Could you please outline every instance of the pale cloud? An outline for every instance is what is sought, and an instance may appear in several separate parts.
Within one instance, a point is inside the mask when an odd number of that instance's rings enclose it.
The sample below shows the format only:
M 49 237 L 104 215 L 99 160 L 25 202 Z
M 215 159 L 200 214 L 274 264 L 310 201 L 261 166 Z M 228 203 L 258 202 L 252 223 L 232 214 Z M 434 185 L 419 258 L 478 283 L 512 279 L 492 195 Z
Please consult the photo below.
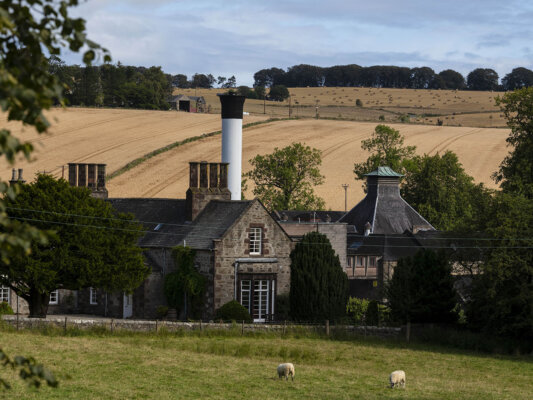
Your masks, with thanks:
M 444 1 L 410 0 L 403 1 L 391 0 L 357 1 L 337 0 L 322 1 L 310 0 L 197 0 L 193 1 L 159 0 L 91 0 L 83 3 L 76 12 L 86 19 L 89 37 L 109 49 L 115 62 L 144 66 L 159 65 L 168 73 L 184 73 L 190 76 L 196 72 L 227 76 L 235 75 L 239 84 L 253 84 L 253 74 L 260 69 L 274 66 L 283 68 L 302 63 L 326 66 L 343 64 L 420 66 L 426 65 L 438 71 L 451 68 L 465 74 L 477 67 L 496 68 L 501 77 L 517 65 L 533 68 L 531 51 L 523 49 L 530 46 L 533 36 L 530 26 L 533 19 L 533 3 L 515 0 L 450 0 Z M 73 55 L 67 55 L 67 62 L 81 62 Z

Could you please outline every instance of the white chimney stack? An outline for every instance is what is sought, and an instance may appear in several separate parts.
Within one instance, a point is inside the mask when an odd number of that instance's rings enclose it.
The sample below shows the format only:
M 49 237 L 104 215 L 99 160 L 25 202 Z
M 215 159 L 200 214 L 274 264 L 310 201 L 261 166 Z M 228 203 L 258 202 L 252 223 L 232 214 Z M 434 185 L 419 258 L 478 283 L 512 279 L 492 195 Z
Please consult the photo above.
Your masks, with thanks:
M 231 193 L 231 200 L 241 200 L 241 186 L 242 164 L 242 130 L 243 108 L 245 97 L 232 94 L 219 94 L 221 105 L 222 127 L 222 152 L 221 159 L 222 163 L 229 163 L 228 180 L 228 188 Z

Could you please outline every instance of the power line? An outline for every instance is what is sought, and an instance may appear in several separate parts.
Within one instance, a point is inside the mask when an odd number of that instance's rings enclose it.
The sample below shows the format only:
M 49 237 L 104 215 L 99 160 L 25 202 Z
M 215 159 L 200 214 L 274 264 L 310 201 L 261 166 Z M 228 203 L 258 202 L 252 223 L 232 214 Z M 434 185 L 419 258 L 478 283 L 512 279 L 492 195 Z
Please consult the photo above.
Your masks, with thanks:
M 11 207 L 5 207 L 8 209 L 20 211 L 41 213 L 80 218 L 125 222 L 135 224 L 149 224 L 165 226 L 188 227 L 194 226 L 191 224 L 182 224 L 162 222 L 132 220 L 110 217 L 89 216 L 89 215 L 65 213 L 52 211 L 31 209 Z M 533 237 L 517 238 L 498 238 L 476 237 L 415 237 L 393 236 L 394 240 L 418 240 L 423 241 L 448 240 L 459 240 L 464 241 L 468 240 L 477 241 L 526 241 L 533 240 Z M 177 235 L 181 235 L 184 233 L 168 233 L 153 231 L 143 231 L 145 232 L 161 234 Z M 352 234 L 348 233 L 350 237 L 363 239 L 367 237 L 361 234 Z M 207 228 L 218 228 L 217 225 L 202 225 Z M 53 223 L 53 221 L 35 219 L 35 221 L 42 222 L 48 222 Z M 372 238 L 387 238 L 384 234 L 383 236 L 372 236 Z M 81 226 L 96 226 L 94 225 L 78 225 Z M 365 246 L 372 246 L 374 245 L 365 244 Z
M 183 239 L 208 239 L 212 240 L 213 236 L 206 236 L 195 234 L 190 234 L 186 232 L 180 233 L 175 233 L 129 229 L 114 227 L 109 227 L 98 225 L 92 225 L 64 222 L 44 220 L 29 218 L 8 216 L 11 219 L 54 224 L 58 225 L 75 226 L 107 230 L 111 230 L 135 232 L 149 234 L 172 236 L 179 236 Z M 396 248 L 416 248 L 439 249 L 519 249 L 533 249 L 533 246 L 423 246 L 409 245 L 405 246 L 401 245 L 377 245 L 365 244 L 364 247 Z M 327 245 L 327 243 L 318 243 L 313 242 L 307 243 L 297 242 L 302 245 L 315 245 L 319 244 L 323 245 Z M 239 239 L 228 239 L 234 241 L 242 241 Z

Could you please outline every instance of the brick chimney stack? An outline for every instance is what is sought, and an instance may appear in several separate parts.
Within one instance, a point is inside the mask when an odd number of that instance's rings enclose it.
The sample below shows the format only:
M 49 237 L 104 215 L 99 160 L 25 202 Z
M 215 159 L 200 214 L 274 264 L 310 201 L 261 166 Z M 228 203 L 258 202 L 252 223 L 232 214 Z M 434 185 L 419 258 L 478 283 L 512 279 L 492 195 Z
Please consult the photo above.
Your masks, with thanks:
M 231 200 L 231 194 L 228 188 L 227 177 L 228 163 L 208 163 L 204 161 L 202 162 L 190 162 L 190 186 L 186 193 L 186 212 L 188 221 L 193 221 L 197 216 L 211 200 Z
M 106 164 L 96 164 L 92 163 L 88 164 L 84 163 L 68 163 L 68 181 L 71 186 L 82 187 L 87 187 L 92 189 L 92 197 L 106 199 L 108 196 L 108 192 L 105 185 Z
M 23 178 L 23 169 L 21 168 L 18 169 L 18 179 L 17 176 L 17 171 L 14 167 L 12 170 L 12 177 L 10 181 L 8 182 L 12 185 L 16 183 L 22 183 L 22 184 L 26 182 Z

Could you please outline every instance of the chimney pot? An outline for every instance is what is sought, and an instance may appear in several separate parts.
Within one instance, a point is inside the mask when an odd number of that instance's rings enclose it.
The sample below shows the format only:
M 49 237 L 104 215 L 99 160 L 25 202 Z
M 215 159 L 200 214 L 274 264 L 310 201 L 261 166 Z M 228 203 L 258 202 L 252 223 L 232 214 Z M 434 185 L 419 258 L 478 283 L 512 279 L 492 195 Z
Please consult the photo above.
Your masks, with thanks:
M 77 164 L 73 163 L 68 163 L 68 174 L 69 184 L 72 186 L 77 186 Z
M 12 176 L 11 181 L 14 182 L 16 181 L 16 170 L 14 167 L 12 170 Z
M 227 189 L 228 187 L 228 163 L 220 163 L 219 186 L 222 189 Z
M 96 188 L 96 164 L 88 164 L 88 176 L 87 180 L 88 184 L 88 187 L 92 188 Z
M 97 167 L 97 188 L 105 188 L 106 184 L 106 164 L 98 164 Z
M 190 182 L 189 187 L 192 188 L 198 188 L 198 167 L 199 163 L 197 162 L 190 162 Z
M 212 188 L 218 188 L 218 163 L 210 163 L 209 166 L 209 187 Z
M 83 164 L 82 163 L 78 164 L 78 186 L 82 187 L 86 187 L 87 185 L 87 164 Z
M 207 188 L 208 186 L 208 164 L 205 160 L 200 163 L 200 188 Z

